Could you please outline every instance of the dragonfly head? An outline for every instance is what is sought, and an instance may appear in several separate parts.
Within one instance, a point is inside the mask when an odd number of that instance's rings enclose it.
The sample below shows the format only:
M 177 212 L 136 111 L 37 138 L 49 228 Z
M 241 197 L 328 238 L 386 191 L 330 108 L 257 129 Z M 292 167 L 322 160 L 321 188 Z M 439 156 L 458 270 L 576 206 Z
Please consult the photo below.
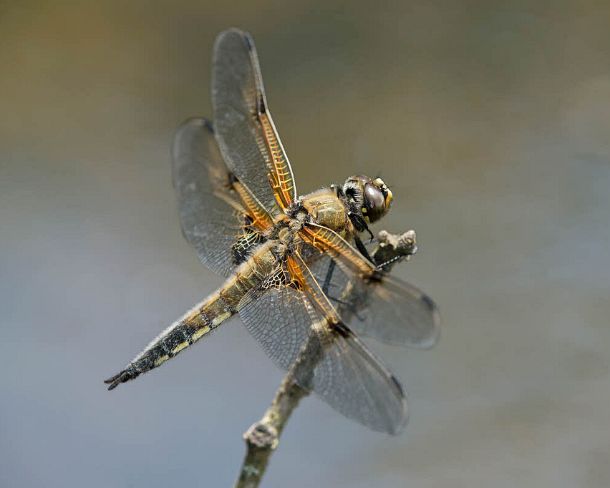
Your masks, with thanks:
M 381 178 L 372 179 L 369 177 L 361 175 L 356 175 L 347 179 L 343 187 L 343 192 L 348 200 L 351 211 L 361 215 L 367 223 L 372 223 L 378 220 L 388 212 L 393 198 L 392 192 L 390 190 Z

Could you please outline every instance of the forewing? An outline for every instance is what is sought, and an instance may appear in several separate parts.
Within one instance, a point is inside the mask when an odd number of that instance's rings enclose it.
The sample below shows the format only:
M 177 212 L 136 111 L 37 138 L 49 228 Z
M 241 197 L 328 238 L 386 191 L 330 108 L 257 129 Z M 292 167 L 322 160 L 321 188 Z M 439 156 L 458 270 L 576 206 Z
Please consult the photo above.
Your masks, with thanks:
M 438 341 L 440 320 L 437 307 L 430 297 L 413 285 L 386 274 L 379 274 L 374 278 L 364 278 L 328 255 L 308 246 L 308 250 L 304 251 L 307 256 L 307 263 L 320 285 L 327 284 L 326 294 L 335 305 L 342 319 L 357 334 L 372 338 L 387 344 L 424 348 L 431 348 Z
M 307 294 L 290 286 L 287 275 L 284 271 L 280 271 L 249 293 L 240 306 L 240 316 L 247 328 L 278 366 L 288 370 L 298 359 L 304 345 L 308 344 L 307 351 L 317 351 L 320 355 L 313 370 L 297 370 L 296 380 L 302 387 L 313 391 L 332 407 L 347 417 L 357 421 L 374 430 L 395 434 L 401 430 L 407 421 L 406 399 L 399 382 L 383 365 L 354 335 L 347 327 L 340 323 L 333 325 L 318 311 Z
M 264 238 L 251 226 L 245 224 L 253 220 L 243 206 L 237 193 L 232 187 L 230 175 L 221 155 L 210 123 L 201 117 L 188 120 L 178 128 L 175 136 L 172 153 L 173 157 L 172 173 L 174 186 L 177 193 L 181 226 L 186 239 L 196 250 L 201 261 L 211 269 L 223 276 L 229 276 L 238 263 L 247 256 L 251 248 L 259 244 Z
M 249 34 L 235 29 L 231 29 L 221 33 L 215 40 L 212 85 L 212 101 L 218 142 L 228 166 L 240 180 L 248 183 L 249 187 L 266 208 L 271 209 L 278 205 L 281 209 L 286 207 L 297 197 L 291 168 L 267 107 L 259 64 L 253 41 Z

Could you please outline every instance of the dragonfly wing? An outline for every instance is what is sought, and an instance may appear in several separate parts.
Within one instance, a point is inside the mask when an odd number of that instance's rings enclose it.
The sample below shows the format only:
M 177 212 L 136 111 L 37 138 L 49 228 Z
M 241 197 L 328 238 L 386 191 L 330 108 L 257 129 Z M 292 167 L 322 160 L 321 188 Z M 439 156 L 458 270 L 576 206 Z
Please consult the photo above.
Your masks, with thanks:
M 307 257 L 307 264 L 331 301 L 335 304 L 342 319 L 357 334 L 371 338 L 387 344 L 415 347 L 424 349 L 432 347 L 437 341 L 440 333 L 440 319 L 437 307 L 431 298 L 413 285 L 386 274 L 380 274 L 372 278 L 364 278 L 327 254 L 318 251 L 310 246 L 305 245 L 307 249 L 304 253 Z
M 298 358 L 305 344 L 322 353 L 313 371 L 301 371 L 296 380 L 303 388 L 313 391 L 338 412 L 374 430 L 394 434 L 398 433 L 405 425 L 407 418 L 406 398 L 399 382 L 386 368 L 346 326 L 340 323 L 332 324 L 313 304 L 308 294 L 291 286 L 287 281 L 289 277 L 285 271 L 279 271 L 275 276 L 271 276 L 245 298 L 239 308 L 240 316 L 247 328 L 277 365 L 285 369 L 290 368 Z
M 385 343 L 427 349 L 433 347 L 438 340 L 440 331 L 440 320 L 437 307 L 430 297 L 414 286 L 397 278 L 388 276 L 381 276 L 380 279 L 370 280 L 355 279 L 342 292 L 341 297 L 345 299 L 346 306 L 342 310 L 348 322 L 357 332 Z
M 312 318 L 303 300 L 303 294 L 294 289 L 287 284 L 287 278 L 282 270 L 270 277 L 245 297 L 239 307 L 239 315 L 246 327 L 252 335 L 260 344 L 269 357 L 281 368 L 288 369 L 296 359 L 309 334 L 309 327 L 312 322 Z
M 252 248 L 264 241 L 263 235 L 265 228 L 271 225 L 270 216 L 265 223 L 257 226 L 251 224 L 264 220 L 255 214 L 262 211 L 254 204 L 248 205 L 248 190 L 231 176 L 224 162 L 215 139 L 211 123 L 201 117 L 188 120 L 179 127 L 175 136 L 172 152 L 173 159 L 172 172 L 174 186 L 177 193 L 181 226 L 186 239 L 196 250 L 201 261 L 211 269 L 223 276 L 229 276 L 238 264 L 247 258 Z
M 215 40 L 212 85 L 212 101 L 214 113 L 214 121 L 220 148 L 229 167 L 241 181 L 247 182 L 253 192 L 266 208 L 271 209 L 276 207 L 285 208 L 296 199 L 296 191 L 292 170 L 268 110 L 257 56 L 253 41 L 249 34 L 235 29 L 231 29 L 221 33 Z

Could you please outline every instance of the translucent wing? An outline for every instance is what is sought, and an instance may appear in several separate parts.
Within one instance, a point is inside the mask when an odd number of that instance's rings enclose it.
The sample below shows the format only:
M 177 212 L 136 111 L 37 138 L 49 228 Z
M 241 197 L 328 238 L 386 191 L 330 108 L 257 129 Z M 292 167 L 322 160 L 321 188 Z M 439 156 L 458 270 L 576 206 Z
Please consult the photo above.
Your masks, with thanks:
M 249 293 L 240 306 L 240 316 L 249 331 L 260 343 L 266 352 L 281 368 L 288 369 L 297 359 L 305 343 L 311 343 L 322 353 L 313 371 L 301 371 L 296 379 L 301 386 L 313 391 L 332 407 L 347 417 L 357 421 L 374 430 L 395 434 L 401 430 L 407 419 L 406 399 L 400 384 L 378 359 L 374 357 L 346 326 L 340 323 L 334 325 L 313 305 L 309 294 L 290 285 L 288 274 L 281 270 Z
M 181 226 L 186 239 L 196 250 L 201 261 L 214 271 L 226 277 L 230 275 L 235 267 L 247 257 L 251 249 L 264 240 L 263 234 L 266 227 L 271 225 L 271 217 L 257 215 L 257 213 L 267 214 L 254 201 L 250 202 L 248 190 L 231 176 L 222 158 L 216 142 L 211 124 L 203 118 L 188 119 L 177 131 L 172 151 L 173 159 L 172 173 L 174 186 L 177 193 Z
M 242 181 L 246 182 L 256 196 L 266 208 L 271 209 L 277 204 L 281 208 L 286 208 L 297 197 L 291 168 L 267 107 L 258 60 L 252 38 L 248 34 L 236 29 L 232 29 L 223 32 L 217 37 L 214 49 L 212 88 L 212 101 L 214 112 L 214 121 L 220 148 L 231 171 Z
M 429 296 L 412 285 L 386 274 L 379 274 L 373 279 L 363 278 L 325 253 L 321 253 L 305 244 L 307 249 L 303 251 L 307 258 L 307 264 L 331 301 L 335 303 L 342 320 L 356 333 L 388 344 L 422 348 L 430 348 L 438 341 L 440 320 L 437 307 Z

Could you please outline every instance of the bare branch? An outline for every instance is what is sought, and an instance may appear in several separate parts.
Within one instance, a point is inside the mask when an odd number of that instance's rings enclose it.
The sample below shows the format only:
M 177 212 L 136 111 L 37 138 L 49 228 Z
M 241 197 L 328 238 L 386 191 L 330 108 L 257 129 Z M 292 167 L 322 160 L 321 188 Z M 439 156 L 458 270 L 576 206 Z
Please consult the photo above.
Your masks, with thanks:
M 276 393 L 271 405 L 261 420 L 252 425 L 244 434 L 244 439 L 247 447 L 247 451 L 236 487 L 241 488 L 253 488 L 258 487 L 264 473 L 273 450 L 277 447 L 281 433 L 292 412 L 303 398 L 310 393 L 296 383 L 296 378 L 308 373 L 312 373 L 322 354 L 321 342 L 313 339 L 313 334 L 304 347 L 298 358 L 285 377 Z

